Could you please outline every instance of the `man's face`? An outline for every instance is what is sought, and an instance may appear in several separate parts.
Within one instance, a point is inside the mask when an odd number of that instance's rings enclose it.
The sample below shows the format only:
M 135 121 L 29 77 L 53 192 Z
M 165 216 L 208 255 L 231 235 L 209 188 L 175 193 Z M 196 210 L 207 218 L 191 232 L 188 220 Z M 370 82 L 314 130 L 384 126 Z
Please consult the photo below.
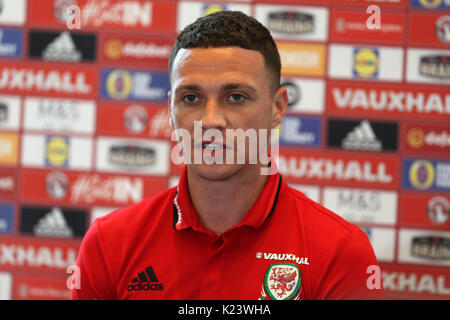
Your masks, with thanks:
M 204 48 L 182 49 L 178 52 L 173 64 L 171 90 L 169 94 L 169 103 L 171 124 L 174 129 L 185 129 L 190 133 L 191 141 L 183 141 L 183 148 L 191 148 L 191 167 L 195 173 L 208 180 L 223 180 L 229 178 L 247 166 L 250 159 L 255 158 L 249 152 L 250 139 L 245 139 L 245 164 L 237 164 L 237 153 L 240 149 L 235 138 L 235 144 L 227 143 L 227 132 L 231 129 L 253 130 L 257 133 L 264 129 L 268 134 L 266 139 L 262 142 L 267 145 L 270 140 L 270 129 L 275 127 L 281 122 L 288 101 L 286 89 L 281 87 L 274 95 L 271 89 L 271 81 L 262 55 L 258 51 L 245 49 L 237 47 L 225 47 L 223 48 Z M 204 160 L 200 165 L 194 163 L 194 151 L 201 152 L 206 157 L 222 157 L 224 164 L 206 164 Z M 202 138 L 198 144 L 194 143 L 194 121 L 201 121 Z M 226 162 L 231 152 L 234 159 L 232 164 Z M 217 132 L 222 132 L 222 138 L 215 137 Z M 209 136 L 203 134 L 209 132 L 214 134 Z

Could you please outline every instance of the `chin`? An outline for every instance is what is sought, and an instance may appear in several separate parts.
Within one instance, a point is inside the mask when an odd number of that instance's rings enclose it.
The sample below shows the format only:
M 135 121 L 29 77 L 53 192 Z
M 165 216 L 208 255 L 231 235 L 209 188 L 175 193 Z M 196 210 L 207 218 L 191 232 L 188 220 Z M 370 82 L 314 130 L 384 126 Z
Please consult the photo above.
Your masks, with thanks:
M 193 173 L 199 177 L 206 180 L 215 181 L 222 181 L 227 180 L 234 176 L 241 169 L 243 165 L 233 164 L 210 164 L 212 165 L 204 164 L 191 164 L 189 166 Z

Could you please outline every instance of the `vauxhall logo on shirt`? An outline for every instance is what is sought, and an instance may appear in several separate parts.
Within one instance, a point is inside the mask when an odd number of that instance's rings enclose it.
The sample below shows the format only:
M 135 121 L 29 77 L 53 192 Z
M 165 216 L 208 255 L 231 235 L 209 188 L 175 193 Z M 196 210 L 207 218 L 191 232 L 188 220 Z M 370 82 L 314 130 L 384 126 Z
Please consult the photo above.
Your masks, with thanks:
M 290 254 L 282 253 L 283 254 L 277 253 L 267 252 L 261 253 L 263 252 L 257 252 L 256 254 L 256 258 L 259 259 L 269 260 L 286 261 L 290 261 L 295 262 L 300 265 L 309 265 L 308 257 L 299 257 L 294 254 Z

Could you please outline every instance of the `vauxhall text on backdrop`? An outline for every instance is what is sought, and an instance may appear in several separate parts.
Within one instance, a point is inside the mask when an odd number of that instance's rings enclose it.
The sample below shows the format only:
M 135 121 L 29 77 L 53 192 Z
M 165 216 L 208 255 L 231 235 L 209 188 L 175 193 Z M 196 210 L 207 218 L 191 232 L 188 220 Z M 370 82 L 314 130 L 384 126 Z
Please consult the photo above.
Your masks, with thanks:
M 287 88 L 289 97 L 288 111 L 280 127 L 278 168 L 286 183 L 365 230 L 380 265 L 386 299 L 450 299 L 450 2 L 446 0 L 236 0 L 232 1 L 120 0 L 5 0 L 0 2 L 0 299 L 69 299 L 71 277 L 82 238 L 94 220 L 116 209 L 136 203 L 178 183 L 182 166 L 171 161 L 172 142 L 167 103 L 169 86 L 168 59 L 178 32 L 199 17 L 221 10 L 237 10 L 253 16 L 270 30 L 280 53 L 282 65 L 282 85 Z M 78 9 L 74 18 L 67 9 L 71 6 Z

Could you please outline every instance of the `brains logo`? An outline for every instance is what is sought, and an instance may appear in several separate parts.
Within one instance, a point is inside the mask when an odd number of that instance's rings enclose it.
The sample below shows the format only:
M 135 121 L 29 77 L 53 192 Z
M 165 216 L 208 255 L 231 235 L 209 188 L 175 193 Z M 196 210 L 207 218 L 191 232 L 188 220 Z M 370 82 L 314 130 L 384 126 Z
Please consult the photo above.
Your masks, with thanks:
M 202 15 L 205 16 L 214 13 L 227 10 L 227 8 L 225 5 L 215 4 L 204 4 L 202 10 Z
M 53 166 L 67 166 L 68 162 L 69 154 L 69 142 L 68 138 L 64 137 L 47 137 L 46 144 L 46 164 Z
M 371 77 L 376 77 L 378 74 L 379 61 L 378 50 L 374 49 L 366 48 L 358 48 L 354 50 L 354 58 L 353 62 L 354 66 L 353 74 L 358 77 L 370 78 Z
M 425 139 L 424 131 L 418 128 L 411 128 L 407 133 L 406 139 L 409 146 L 415 149 L 419 149 L 419 148 L 423 147 Z
M 130 95 L 132 86 L 132 78 L 129 72 L 125 70 L 113 70 L 108 76 L 106 80 L 106 88 L 108 93 L 113 99 L 124 100 Z
M 265 275 L 260 299 L 264 300 L 268 297 L 273 300 L 299 300 L 300 298 L 301 279 L 299 267 L 292 263 L 274 263 L 268 267 Z
M 419 1 L 424 7 L 429 8 L 435 8 L 440 6 L 442 2 L 442 0 L 419 0 Z
M 122 53 L 122 49 L 123 45 L 121 41 L 117 39 L 110 39 L 105 43 L 104 50 L 105 55 L 109 58 L 115 60 L 120 58 Z
M 409 170 L 409 178 L 412 185 L 417 188 L 424 190 L 430 188 L 434 182 L 435 178 L 435 172 L 433 164 L 431 162 L 424 160 L 416 160 L 411 166 Z

